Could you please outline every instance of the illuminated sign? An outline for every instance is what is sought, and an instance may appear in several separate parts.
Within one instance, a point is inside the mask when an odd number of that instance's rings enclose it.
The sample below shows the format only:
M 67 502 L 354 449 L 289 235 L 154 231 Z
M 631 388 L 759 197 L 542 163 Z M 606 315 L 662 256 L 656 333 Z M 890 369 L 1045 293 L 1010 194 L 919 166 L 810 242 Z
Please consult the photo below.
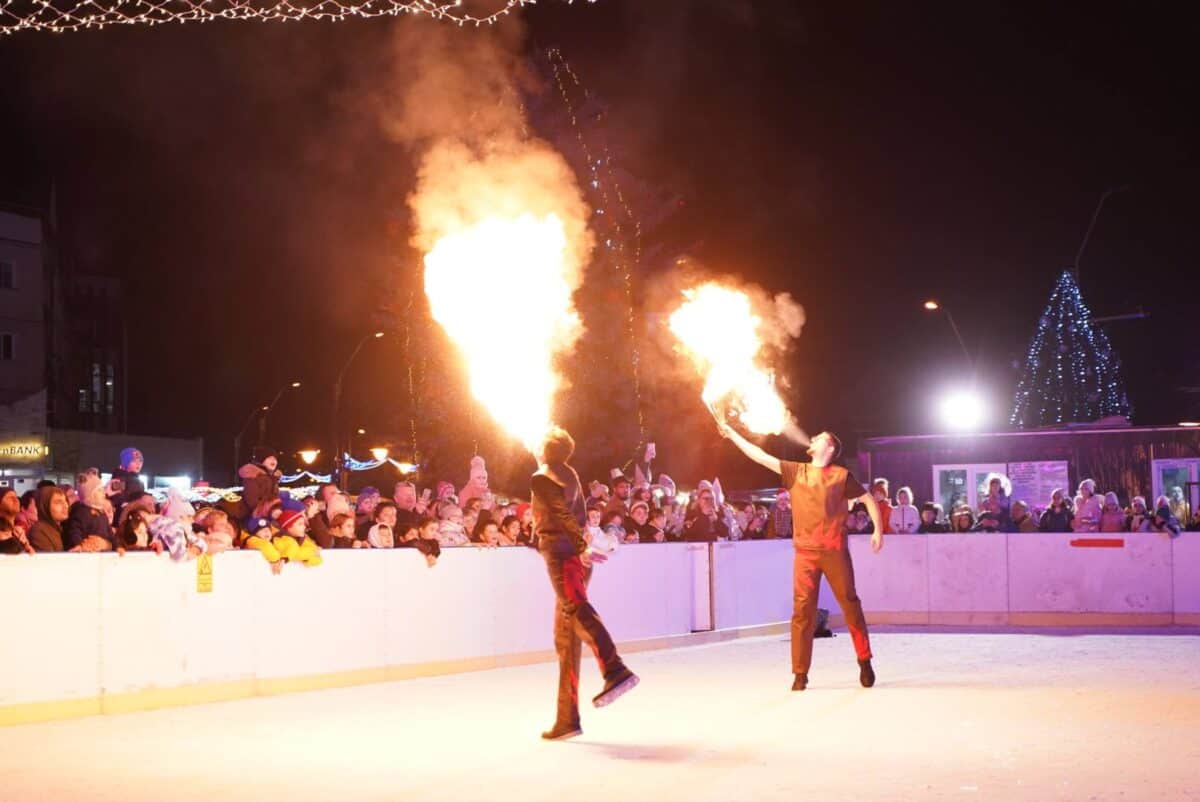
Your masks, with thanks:
M 44 443 L 35 441 L 15 441 L 11 442 L 0 442 L 0 460 L 20 462 L 32 462 L 39 461 L 49 453 L 49 449 Z

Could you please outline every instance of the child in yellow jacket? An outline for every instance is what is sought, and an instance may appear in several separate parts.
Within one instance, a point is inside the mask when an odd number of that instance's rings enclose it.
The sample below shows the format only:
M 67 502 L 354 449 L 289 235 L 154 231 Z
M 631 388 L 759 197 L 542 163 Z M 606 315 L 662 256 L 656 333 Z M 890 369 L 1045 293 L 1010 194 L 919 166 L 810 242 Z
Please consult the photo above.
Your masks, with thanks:
M 283 560 L 299 562 L 311 567 L 321 565 L 320 547 L 307 535 L 307 520 L 303 512 L 298 510 L 285 510 L 278 519 L 279 533 L 273 538 L 272 543 Z

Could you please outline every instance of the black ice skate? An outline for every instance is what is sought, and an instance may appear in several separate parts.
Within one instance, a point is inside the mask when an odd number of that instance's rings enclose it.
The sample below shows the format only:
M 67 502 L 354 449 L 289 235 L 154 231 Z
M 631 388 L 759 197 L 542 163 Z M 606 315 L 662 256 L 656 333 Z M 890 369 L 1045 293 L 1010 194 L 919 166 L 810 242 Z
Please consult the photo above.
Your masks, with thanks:
M 604 689 L 592 700 L 596 708 L 607 706 L 635 687 L 639 682 L 639 678 L 627 668 L 623 667 L 606 680 Z
M 557 723 L 550 730 L 542 733 L 541 738 L 545 740 L 557 741 L 562 740 L 566 740 L 582 735 L 581 723 L 577 722 Z
M 859 661 L 860 669 L 860 682 L 863 687 L 870 688 L 875 684 L 876 677 L 871 662 L 870 658 Z

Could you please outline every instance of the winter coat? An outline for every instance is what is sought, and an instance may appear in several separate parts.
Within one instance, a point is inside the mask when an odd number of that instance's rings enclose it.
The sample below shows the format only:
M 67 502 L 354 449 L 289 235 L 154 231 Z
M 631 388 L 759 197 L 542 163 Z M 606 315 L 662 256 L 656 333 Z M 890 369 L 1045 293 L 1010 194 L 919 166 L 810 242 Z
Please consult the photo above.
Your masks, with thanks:
M 50 513 L 49 505 L 50 499 L 55 492 L 62 493 L 57 488 L 49 487 L 43 487 L 38 492 L 36 504 L 38 512 L 38 519 L 28 533 L 28 540 L 36 552 L 64 552 L 64 539 L 62 526 L 53 520 Z
M 328 520 L 324 511 L 322 511 L 312 518 L 308 520 L 309 531 L 309 535 L 317 544 L 322 549 L 333 547 L 333 543 L 334 539 L 328 528 Z
M 207 552 L 207 544 L 205 540 L 180 522 L 165 516 L 159 516 L 150 522 L 148 529 L 152 542 L 160 542 L 173 561 L 181 561 L 187 557 L 187 550 L 189 546 L 194 546 L 202 553 Z
M 949 528 L 946 524 L 937 522 L 935 522 L 928 524 L 922 522 L 917 529 L 917 534 L 940 534 L 949 532 Z
M 1029 533 L 1038 531 L 1038 525 L 1031 515 L 1027 514 L 1019 521 L 1010 518 L 1009 522 L 1004 531 L 1012 533 Z
M 97 536 L 108 542 L 114 550 L 117 546 L 112 526 L 103 512 L 80 501 L 71 505 L 68 519 L 65 524 L 63 533 L 64 547 L 69 550 L 78 546 L 89 536 Z
M 1074 510 L 1073 527 L 1076 532 L 1098 532 L 1102 511 L 1103 502 L 1100 496 L 1093 495 L 1087 498 L 1076 496 L 1074 503 Z
M 449 520 L 445 520 L 440 523 L 437 537 L 437 541 L 442 548 L 463 546 L 469 545 L 470 540 L 463 525 Z
M 712 542 L 729 537 L 729 530 L 726 524 L 719 517 L 712 519 L 702 514 L 698 514 L 684 525 L 683 540 L 690 542 Z
M 920 512 L 915 506 L 909 504 L 893 506 L 890 516 L 887 532 L 895 534 L 912 534 L 916 532 L 921 523 Z
M 1123 510 L 1119 509 L 1111 511 L 1106 510 L 1101 513 L 1099 531 L 1108 533 L 1125 531 L 1126 517 Z
M 253 515 L 260 515 L 263 511 L 260 506 L 279 497 L 279 480 L 282 474 L 277 470 L 273 472 L 268 472 L 265 467 L 257 463 L 248 463 L 240 468 L 238 474 L 243 484 L 242 498 L 246 508 L 243 518 Z
M 1039 524 L 1039 531 L 1044 532 L 1068 532 L 1072 531 L 1072 514 L 1065 506 L 1057 511 L 1052 507 L 1045 510 L 1042 515 Z

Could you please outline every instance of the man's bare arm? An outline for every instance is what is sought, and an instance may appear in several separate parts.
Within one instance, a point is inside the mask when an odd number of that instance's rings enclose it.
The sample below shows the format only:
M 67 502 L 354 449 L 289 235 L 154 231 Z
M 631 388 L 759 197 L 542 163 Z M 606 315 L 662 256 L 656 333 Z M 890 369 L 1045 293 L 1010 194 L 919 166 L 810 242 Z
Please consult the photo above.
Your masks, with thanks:
M 756 445 L 747 440 L 727 424 L 718 421 L 718 427 L 722 435 L 733 442 L 748 458 L 760 465 L 778 474 L 782 474 L 781 461 L 776 457 L 772 456 Z

